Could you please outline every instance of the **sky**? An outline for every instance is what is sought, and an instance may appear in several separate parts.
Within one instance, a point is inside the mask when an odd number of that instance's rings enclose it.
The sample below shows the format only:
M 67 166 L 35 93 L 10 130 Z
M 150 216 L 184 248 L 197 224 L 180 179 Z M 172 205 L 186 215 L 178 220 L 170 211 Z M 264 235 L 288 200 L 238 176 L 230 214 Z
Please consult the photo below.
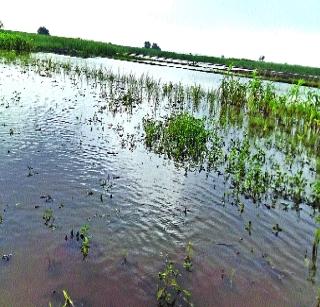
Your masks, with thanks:
M 266 0 L 262 1 L 252 0 L 142 0 L 57 0 L 53 1 L 25 0 L 2 0 L 0 14 L 0 19 L 6 29 L 34 32 L 41 26 L 47 27 L 52 35 L 90 39 L 131 46 L 143 46 L 144 41 L 156 42 L 163 50 L 206 55 L 256 59 L 263 55 L 266 61 L 304 65 L 320 67 L 320 0 Z

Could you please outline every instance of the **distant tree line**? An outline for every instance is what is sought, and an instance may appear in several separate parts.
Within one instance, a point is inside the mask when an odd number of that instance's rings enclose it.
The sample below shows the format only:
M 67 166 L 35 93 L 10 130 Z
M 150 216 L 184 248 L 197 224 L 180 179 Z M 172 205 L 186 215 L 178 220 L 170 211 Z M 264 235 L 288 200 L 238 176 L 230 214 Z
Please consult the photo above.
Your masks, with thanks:
M 151 43 L 149 41 L 145 41 L 144 46 L 144 48 L 148 49 L 152 48 L 150 49 L 153 49 L 161 51 L 161 49 L 158 45 L 157 43 L 152 43 L 152 46 Z
M 0 19 L 0 29 L 4 28 L 2 27 L 4 26 L 2 21 Z

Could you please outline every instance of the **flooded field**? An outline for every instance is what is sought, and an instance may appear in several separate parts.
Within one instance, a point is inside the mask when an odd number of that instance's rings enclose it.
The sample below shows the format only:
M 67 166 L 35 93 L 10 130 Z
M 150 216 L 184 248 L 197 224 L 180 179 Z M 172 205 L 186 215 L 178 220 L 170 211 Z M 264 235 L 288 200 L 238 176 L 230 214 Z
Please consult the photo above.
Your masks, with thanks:
M 317 254 L 318 239 L 315 235 L 320 197 L 319 92 L 304 87 L 265 83 L 258 79 L 250 80 L 219 76 L 169 67 L 160 67 L 103 59 L 81 59 L 39 55 L 27 61 L 7 62 L 3 60 L 0 66 L 0 217 L 0 306 L 59 306 L 64 302 L 62 291 L 67 290 L 75 306 L 200 306 L 316 306 L 318 287 Z

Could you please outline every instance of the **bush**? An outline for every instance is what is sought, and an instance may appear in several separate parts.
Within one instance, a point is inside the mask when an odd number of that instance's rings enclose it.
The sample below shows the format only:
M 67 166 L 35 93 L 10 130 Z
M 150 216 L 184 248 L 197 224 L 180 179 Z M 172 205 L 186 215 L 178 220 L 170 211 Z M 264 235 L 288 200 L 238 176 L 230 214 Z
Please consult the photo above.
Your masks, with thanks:
M 157 50 L 161 51 L 161 48 L 156 44 L 158 43 L 153 43 L 151 48 Z
M 145 41 L 144 44 L 144 48 L 150 49 L 149 48 L 151 47 L 151 43 L 149 41 Z
M 37 31 L 38 34 L 45 35 L 50 35 L 49 30 L 45 27 L 41 26 L 43 27 L 39 27 L 39 29 Z

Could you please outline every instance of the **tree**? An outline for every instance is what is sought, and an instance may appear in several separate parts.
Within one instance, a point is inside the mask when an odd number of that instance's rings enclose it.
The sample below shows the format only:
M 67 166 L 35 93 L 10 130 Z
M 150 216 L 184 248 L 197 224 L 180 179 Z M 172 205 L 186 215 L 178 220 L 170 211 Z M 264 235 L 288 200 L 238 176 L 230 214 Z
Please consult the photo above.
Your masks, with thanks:
M 151 47 L 151 43 L 149 41 L 145 41 L 144 44 L 144 48 L 150 49 L 149 48 Z
M 157 50 L 161 51 L 161 48 L 156 44 L 158 43 L 153 43 L 151 48 Z
M 0 29 L 4 28 L 2 27 L 4 26 L 2 21 L 0 19 Z
M 41 26 L 37 31 L 38 34 L 46 35 L 50 35 L 49 32 L 49 30 L 45 27 Z

